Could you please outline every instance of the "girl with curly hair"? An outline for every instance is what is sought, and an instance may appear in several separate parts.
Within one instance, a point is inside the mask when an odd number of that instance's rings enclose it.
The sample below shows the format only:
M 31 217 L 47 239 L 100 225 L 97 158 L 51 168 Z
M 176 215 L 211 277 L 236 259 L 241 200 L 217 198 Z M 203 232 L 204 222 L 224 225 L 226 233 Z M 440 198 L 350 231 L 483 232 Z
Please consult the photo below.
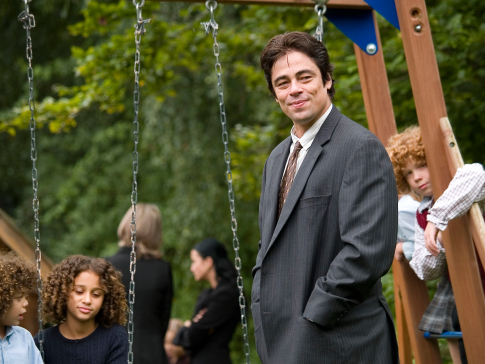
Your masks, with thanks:
M 7 253 L 1 251 L 0 256 L 0 354 L 1 363 L 13 363 L 42 364 L 42 359 L 40 354 L 35 345 L 31 335 L 26 329 L 18 326 L 24 315 L 28 304 L 26 297 L 29 291 L 33 286 L 36 275 L 34 265 L 16 256 L 13 252 Z
M 124 288 L 120 280 L 121 275 L 107 260 L 79 255 L 75 255 L 67 258 L 53 268 L 52 272 L 48 276 L 43 288 L 44 320 L 57 325 L 44 331 L 44 342 L 45 364 L 73 364 L 77 363 L 102 364 L 126 364 L 128 356 L 128 347 L 127 332 L 123 326 L 126 322 L 127 305 Z M 39 346 L 39 334 L 34 339 L 37 346 Z

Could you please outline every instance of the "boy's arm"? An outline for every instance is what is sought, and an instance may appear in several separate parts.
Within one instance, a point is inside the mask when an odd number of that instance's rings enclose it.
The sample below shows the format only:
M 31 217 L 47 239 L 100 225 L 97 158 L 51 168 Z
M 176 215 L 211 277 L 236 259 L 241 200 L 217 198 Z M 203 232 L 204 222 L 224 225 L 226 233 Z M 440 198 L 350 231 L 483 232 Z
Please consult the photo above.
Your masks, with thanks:
M 445 251 L 438 241 L 439 254 L 436 256 L 433 255 L 426 249 L 424 239 L 424 230 L 419 225 L 416 218 L 415 223 L 415 237 L 414 248 L 415 248 L 410 265 L 418 277 L 422 280 L 434 280 L 442 277 L 446 269 L 446 262 Z
M 485 199 L 485 172 L 481 164 L 476 163 L 466 165 L 458 169 L 454 177 L 445 191 L 430 210 L 428 215 L 427 220 L 435 225 L 437 229 L 441 231 L 445 230 L 449 221 L 466 213 L 471 208 L 472 204 Z
M 425 233 L 425 246 L 435 257 L 438 253 L 438 248 L 436 244 L 436 238 L 439 232 L 445 230 L 449 221 L 466 213 L 471 207 L 474 202 L 485 200 L 485 172 L 483 168 L 480 164 L 470 164 L 458 169 L 450 184 L 441 197 L 437 200 L 427 217 L 428 223 Z

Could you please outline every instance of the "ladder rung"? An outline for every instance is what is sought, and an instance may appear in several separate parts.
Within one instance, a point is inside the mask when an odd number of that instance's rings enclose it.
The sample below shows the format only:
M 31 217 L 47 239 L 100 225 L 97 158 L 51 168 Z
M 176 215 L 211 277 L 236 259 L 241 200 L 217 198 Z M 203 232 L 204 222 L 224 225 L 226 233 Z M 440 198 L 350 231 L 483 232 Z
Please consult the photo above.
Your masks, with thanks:
M 462 332 L 460 331 L 446 331 L 440 334 L 428 332 L 424 332 L 424 337 L 427 339 L 435 339 L 448 338 L 461 339 L 462 337 Z

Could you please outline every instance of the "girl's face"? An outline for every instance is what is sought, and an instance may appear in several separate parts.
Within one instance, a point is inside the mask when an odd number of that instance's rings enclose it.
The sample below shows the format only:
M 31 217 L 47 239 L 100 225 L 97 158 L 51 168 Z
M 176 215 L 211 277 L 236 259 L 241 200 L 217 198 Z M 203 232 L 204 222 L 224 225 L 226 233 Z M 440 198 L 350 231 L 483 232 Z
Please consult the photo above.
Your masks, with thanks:
M 18 297 L 14 298 L 12 306 L 8 310 L 3 317 L 0 317 L 0 323 L 5 326 L 18 326 L 21 320 L 23 320 L 23 316 L 26 311 L 26 307 L 28 306 L 28 302 L 25 295 L 19 295 Z
M 190 269 L 193 274 L 196 281 L 207 280 L 209 272 L 213 266 L 212 258 L 208 257 L 204 258 L 194 249 L 192 249 L 190 255 L 192 263 Z
M 84 323 L 85 322 L 94 321 L 102 306 L 104 299 L 104 292 L 100 284 L 100 279 L 98 275 L 91 271 L 85 271 L 75 277 L 73 290 L 71 291 L 67 306 L 67 320 L 73 320 Z

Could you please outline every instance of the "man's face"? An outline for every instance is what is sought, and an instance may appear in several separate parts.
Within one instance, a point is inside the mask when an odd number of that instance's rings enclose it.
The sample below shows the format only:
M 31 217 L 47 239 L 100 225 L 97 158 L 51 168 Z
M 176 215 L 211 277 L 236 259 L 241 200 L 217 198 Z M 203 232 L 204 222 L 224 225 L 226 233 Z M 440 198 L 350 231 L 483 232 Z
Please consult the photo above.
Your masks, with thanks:
M 276 96 L 276 100 L 285 114 L 292 120 L 295 126 L 296 135 L 300 137 L 322 116 L 331 104 L 331 102 L 328 92 L 332 85 L 332 81 L 330 80 L 324 84 L 321 73 L 314 61 L 303 53 L 296 51 L 291 51 L 281 57 L 274 63 L 272 71 L 271 80 Z

